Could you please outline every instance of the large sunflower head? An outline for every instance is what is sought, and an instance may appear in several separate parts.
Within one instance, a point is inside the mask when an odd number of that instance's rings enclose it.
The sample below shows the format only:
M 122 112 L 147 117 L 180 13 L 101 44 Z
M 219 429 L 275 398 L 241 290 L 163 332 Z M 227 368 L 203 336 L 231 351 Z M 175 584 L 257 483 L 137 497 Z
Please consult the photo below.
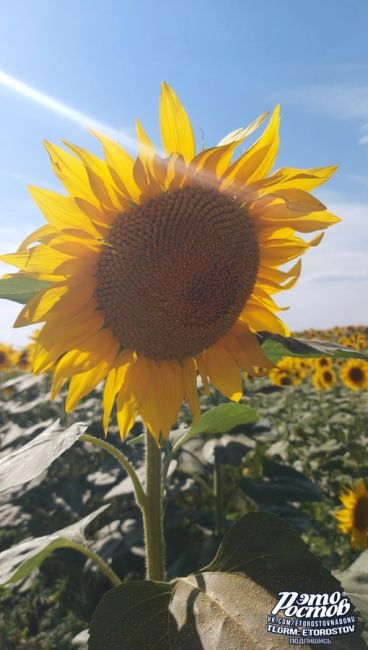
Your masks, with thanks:
M 341 532 L 345 534 L 351 534 L 352 546 L 357 549 L 364 549 L 368 548 L 368 491 L 364 480 L 360 479 L 352 489 L 345 490 L 340 496 L 340 500 L 344 507 L 335 513 L 335 516 L 338 521 L 338 527 Z
M 105 161 L 67 142 L 70 152 L 46 142 L 53 169 L 67 191 L 66 196 L 32 186 L 31 193 L 48 222 L 26 239 L 16 253 L 2 258 L 19 268 L 21 273 L 53 282 L 51 286 L 31 299 L 19 315 L 15 326 L 44 323 L 37 342 L 33 365 L 34 373 L 53 369 L 53 396 L 70 380 L 66 409 L 70 410 L 104 378 L 104 425 L 106 429 L 115 398 L 121 436 L 127 433 L 139 413 L 154 437 L 167 436 L 185 398 L 197 419 L 199 411 L 196 383 L 198 372 L 206 388 L 209 380 L 228 397 L 237 400 L 242 396 L 241 369 L 253 373 L 256 367 L 270 368 L 254 333 L 265 329 L 285 335 L 289 330 L 275 314 L 279 309 L 272 296 L 295 285 L 300 273 L 300 261 L 281 271 L 279 267 L 300 257 L 309 247 L 319 244 L 322 234 L 307 242 L 295 233 L 317 232 L 338 221 L 309 191 L 329 179 L 336 167 L 306 169 L 282 168 L 270 175 L 278 151 L 279 107 L 275 109 L 263 133 L 255 143 L 234 159 L 235 150 L 268 116 L 264 114 L 246 128 L 232 132 L 217 145 L 196 153 L 194 133 L 186 112 L 172 89 L 163 83 L 160 104 L 160 121 L 163 155 L 155 149 L 141 124 L 137 122 L 138 152 L 136 159 L 108 137 L 95 132 L 103 147 Z
M 346 362 L 342 367 L 340 372 L 341 378 L 345 385 L 351 389 L 357 391 L 363 390 L 368 388 L 368 362 L 358 359 L 353 358 Z

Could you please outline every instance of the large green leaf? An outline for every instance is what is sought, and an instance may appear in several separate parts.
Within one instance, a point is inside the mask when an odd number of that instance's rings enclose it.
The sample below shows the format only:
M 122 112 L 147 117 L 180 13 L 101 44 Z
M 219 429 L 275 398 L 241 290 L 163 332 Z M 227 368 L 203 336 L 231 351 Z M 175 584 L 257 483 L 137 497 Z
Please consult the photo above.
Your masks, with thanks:
M 331 593 L 341 590 L 339 583 L 308 550 L 306 546 L 286 522 L 274 515 L 259 512 L 249 514 L 236 523 L 225 537 L 213 562 L 201 572 L 177 580 L 170 605 L 169 636 L 172 648 L 211 649 L 232 650 L 237 647 L 249 650 L 276 650 L 287 647 L 288 637 L 268 632 L 266 627 L 268 619 L 282 591 L 293 591 L 307 593 Z M 334 638 L 333 647 L 343 650 L 359 650 L 366 647 L 358 632 Z
M 40 537 L 28 539 L 0 553 L 0 584 L 12 583 L 24 578 L 35 568 L 39 566 L 50 553 L 58 548 L 75 548 L 75 544 L 82 545 L 86 543 L 84 532 L 86 527 L 101 513 L 110 506 L 107 504 L 94 511 L 79 521 L 67 527 L 48 535 Z
M 344 589 L 348 594 L 357 609 L 368 619 L 368 550 L 366 550 L 357 558 L 349 568 L 344 571 L 334 573 L 336 577 L 340 580 Z
M 229 432 L 237 426 L 256 422 L 258 418 L 257 412 L 252 408 L 244 404 L 231 402 L 220 405 L 205 412 L 196 424 L 184 432 L 184 433 L 176 442 L 174 446 L 174 452 L 178 449 L 192 437 L 205 434 L 216 434 Z
M 134 581 L 125 583 L 107 593 L 100 602 L 93 617 L 90 631 L 89 650 L 142 650 L 146 648 L 155 648 L 159 650 L 167 650 L 171 647 L 168 636 L 168 628 L 169 606 L 172 593 L 172 586 L 168 583 L 145 581 Z
M 7 299 L 18 303 L 25 304 L 37 293 L 49 287 L 52 283 L 16 274 L 8 277 L 0 279 L 0 298 Z
M 353 358 L 368 359 L 367 355 L 351 348 L 334 343 L 325 341 L 301 339 L 293 337 L 287 337 L 265 331 L 257 332 L 257 336 L 261 342 L 263 351 L 270 360 L 275 363 L 282 358 L 286 356 L 303 357 L 328 357 Z
M 87 429 L 87 425 L 83 423 L 76 423 L 67 429 L 60 428 L 59 420 L 57 421 L 28 443 L 18 448 L 7 456 L 3 456 L 0 461 L 0 493 L 27 482 L 37 477 L 57 458 L 73 445 L 85 431 Z
M 279 599 L 280 592 L 287 591 L 314 594 L 324 593 L 331 594 L 342 589 L 340 584 L 308 550 L 305 544 L 283 519 L 267 513 L 250 513 L 237 522 L 225 537 L 213 562 L 200 572 L 166 583 L 127 583 L 109 592 L 101 601 L 94 616 L 89 644 L 89 650 L 141 650 L 146 647 L 167 650 L 232 650 L 243 648 L 250 650 L 281 650 L 288 646 L 289 637 L 282 634 L 274 634 L 266 629 L 272 611 Z M 362 650 L 367 647 L 357 630 L 347 635 L 334 636 L 332 647 L 339 650 Z

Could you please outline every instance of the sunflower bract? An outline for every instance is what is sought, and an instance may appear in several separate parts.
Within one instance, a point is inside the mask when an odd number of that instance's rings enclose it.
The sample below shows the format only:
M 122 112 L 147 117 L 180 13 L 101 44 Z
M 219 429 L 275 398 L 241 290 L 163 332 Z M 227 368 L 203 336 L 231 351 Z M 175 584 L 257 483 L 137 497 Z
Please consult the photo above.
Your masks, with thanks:
M 33 372 L 53 371 L 52 397 L 69 381 L 66 409 L 70 410 L 104 379 L 104 427 L 106 432 L 111 411 L 116 400 L 119 431 L 124 438 L 139 413 L 154 438 L 167 437 L 185 399 L 196 421 L 200 413 L 197 386 L 198 373 L 206 386 L 209 381 L 230 399 L 239 400 L 242 395 L 242 370 L 254 375 L 257 368 L 269 369 L 273 366 L 265 357 L 254 333 L 264 329 L 285 335 L 289 331 L 276 314 L 279 309 L 272 296 L 295 285 L 301 272 L 299 257 L 322 240 L 321 233 L 307 242 L 297 234 L 317 232 L 339 221 L 326 207 L 309 193 L 333 175 L 335 167 L 305 169 L 283 168 L 271 174 L 278 151 L 279 107 L 275 109 L 263 133 L 255 143 L 234 159 L 235 149 L 267 118 L 265 113 L 247 128 L 236 130 L 221 140 L 219 145 L 196 153 L 194 134 L 188 115 L 173 90 L 163 83 L 160 104 L 160 126 L 165 158 L 158 153 L 140 123 L 137 121 L 138 154 L 135 159 L 119 145 L 100 133 L 95 134 L 103 146 L 104 160 L 68 142 L 69 151 L 46 142 L 53 169 L 68 195 L 32 187 L 30 193 L 46 218 L 47 224 L 30 235 L 15 253 L 1 258 L 19 269 L 21 273 L 52 282 L 52 286 L 33 297 L 21 311 L 15 326 L 44 323 L 37 339 L 33 363 Z M 279 267 L 294 261 L 286 270 Z

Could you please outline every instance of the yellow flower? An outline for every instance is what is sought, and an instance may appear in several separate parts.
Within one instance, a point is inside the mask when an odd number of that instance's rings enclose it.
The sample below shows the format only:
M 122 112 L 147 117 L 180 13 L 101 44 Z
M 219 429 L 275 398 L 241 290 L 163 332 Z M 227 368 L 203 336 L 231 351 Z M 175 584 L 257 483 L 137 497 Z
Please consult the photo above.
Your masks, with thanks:
M 123 438 L 139 413 L 154 437 L 167 436 L 185 398 L 197 419 L 200 412 L 196 386 L 198 372 L 206 389 L 209 380 L 230 399 L 239 400 L 242 394 L 241 369 L 252 373 L 256 367 L 270 368 L 272 364 L 265 358 L 254 332 L 265 329 L 285 335 L 289 330 L 274 313 L 280 309 L 271 296 L 294 285 L 300 275 L 300 261 L 286 271 L 278 268 L 296 258 L 321 241 L 321 234 L 306 243 L 296 232 L 307 233 L 326 228 L 340 220 L 308 192 L 325 182 L 335 172 L 335 167 L 306 169 L 282 168 L 270 175 L 278 151 L 279 107 L 275 109 L 260 139 L 233 161 L 234 150 L 268 117 L 265 113 L 248 127 L 232 132 L 216 146 L 196 153 L 193 130 L 186 112 L 173 90 L 163 83 L 160 104 L 160 127 L 165 158 L 158 154 L 141 124 L 137 121 L 138 155 L 135 159 L 118 144 L 95 132 L 103 147 L 105 160 L 66 142 L 72 154 L 46 142 L 53 170 L 66 188 L 68 196 L 32 186 L 31 194 L 49 222 L 27 238 L 16 253 L 2 258 L 20 269 L 20 273 L 50 281 L 54 284 L 31 299 L 16 320 L 16 326 L 45 322 L 37 340 L 33 369 L 37 373 L 53 369 L 52 397 L 70 380 L 66 409 L 70 410 L 102 380 L 106 378 L 103 401 L 105 431 L 116 398 L 119 430 Z
M 332 363 L 330 358 L 328 357 L 319 357 L 315 359 L 313 359 L 314 365 L 317 370 L 332 367 Z
M 16 360 L 16 366 L 24 372 L 29 372 L 32 368 L 32 360 L 35 350 L 35 343 L 31 343 L 23 349 L 19 351 Z
M 340 373 L 341 378 L 345 385 L 351 389 L 356 391 L 361 390 L 368 388 L 368 362 L 358 359 L 353 358 L 346 362 L 342 367 Z
M 360 549 L 368 549 L 368 492 L 364 480 L 360 479 L 356 484 L 354 488 L 347 490 L 341 494 L 340 499 L 344 507 L 337 511 L 335 516 L 338 521 L 338 527 L 341 532 L 345 534 L 351 534 L 352 544 L 353 548 Z
M 319 369 L 315 372 L 312 377 L 312 381 L 314 385 L 317 390 L 327 390 L 333 387 L 336 382 L 336 375 L 332 368 L 333 367 L 327 367 Z
M 15 353 L 12 347 L 5 344 L 0 343 L 0 371 L 6 371 L 12 368 L 14 361 L 15 357 Z
M 275 367 L 270 371 L 269 376 L 271 383 L 275 385 L 283 386 L 287 386 L 292 384 L 291 374 L 285 369 L 279 367 Z

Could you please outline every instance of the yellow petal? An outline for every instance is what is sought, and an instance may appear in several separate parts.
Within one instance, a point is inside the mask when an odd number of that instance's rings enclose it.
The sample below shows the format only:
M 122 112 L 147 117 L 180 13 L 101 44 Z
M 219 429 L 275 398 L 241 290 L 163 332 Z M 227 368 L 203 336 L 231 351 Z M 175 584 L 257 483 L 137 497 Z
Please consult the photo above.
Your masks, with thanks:
M 282 188 L 298 188 L 305 191 L 313 190 L 328 180 L 337 170 L 337 166 L 328 166 L 330 167 L 313 168 L 309 169 L 287 168 L 281 168 L 269 177 L 257 181 L 251 186 L 258 191 L 259 195 L 273 191 L 277 191 Z
M 140 194 L 140 191 L 134 180 L 133 175 L 134 160 L 127 151 L 118 144 L 99 132 L 92 130 L 92 133 L 99 139 L 103 146 L 105 157 L 112 177 L 119 190 L 134 201 L 137 202 Z
M 24 249 L 29 248 L 30 244 L 43 242 L 47 243 L 48 240 L 54 236 L 57 231 L 51 226 L 47 224 L 37 229 L 24 239 L 18 248 L 18 253 Z
M 139 146 L 138 155 L 141 159 L 145 167 L 149 169 L 152 174 L 154 174 L 153 160 L 156 154 L 156 150 L 147 134 L 144 129 L 140 121 L 136 119 L 136 129 Z
M 45 274 L 51 273 L 58 267 L 64 263 L 71 260 L 72 257 L 59 251 L 56 251 L 45 245 L 40 245 L 33 248 L 25 250 L 12 254 L 6 254 L 1 256 L 0 259 L 23 270 L 31 272 L 41 272 Z
M 145 400 L 150 387 L 150 383 L 152 376 L 149 371 L 148 360 L 143 357 L 139 357 L 130 365 L 124 378 L 124 382 L 118 395 L 117 406 L 117 417 L 120 436 L 122 440 L 133 425 L 138 414 L 142 409 L 142 405 Z
M 242 385 L 239 368 L 229 353 L 222 347 L 220 342 L 207 350 L 205 354 L 208 366 L 209 378 L 216 388 L 232 400 L 239 401 L 242 396 Z
M 103 380 L 107 373 L 110 365 L 104 360 L 88 371 L 73 376 L 70 382 L 67 399 L 65 405 L 65 412 L 71 412 L 83 397 L 84 397 L 89 393 Z
M 251 302 L 251 299 L 245 307 L 240 316 L 240 319 L 246 323 L 253 331 L 259 331 L 266 330 L 286 336 L 291 335 L 286 325 L 271 311 L 265 307 Z
M 228 334 L 223 340 L 225 345 L 230 345 L 230 349 L 236 354 L 236 358 L 233 353 L 233 355 L 236 359 L 239 366 L 245 370 L 248 366 L 271 369 L 273 365 L 264 354 L 260 344 L 256 336 L 252 333 L 247 325 L 239 319 Z
M 164 82 L 161 89 L 160 106 L 160 127 L 162 140 L 164 149 L 167 154 L 176 153 L 181 153 L 187 163 L 195 156 L 195 142 L 193 130 L 190 121 L 186 112 L 180 101 L 171 87 Z
M 28 187 L 33 199 L 41 210 L 51 226 L 59 230 L 64 230 L 68 229 L 75 230 L 85 230 L 89 233 L 95 236 L 99 235 L 87 215 L 79 209 L 72 197 L 63 196 L 51 191 L 36 187 Z
M 68 291 L 68 287 L 64 284 L 46 289 L 32 297 L 27 303 L 18 316 L 14 324 L 14 327 L 19 327 L 42 321 L 47 313 L 57 304 L 62 296 Z
M 277 106 L 274 111 L 269 123 L 263 134 L 255 144 L 232 164 L 225 173 L 223 178 L 222 189 L 225 190 L 231 187 L 231 191 L 236 192 L 245 185 L 248 185 L 268 174 L 272 167 L 276 158 L 279 144 L 279 133 L 278 135 L 280 117 L 279 114 L 279 106 Z
M 33 364 L 33 369 L 35 373 L 43 372 L 52 366 L 59 358 L 62 355 L 85 341 L 86 333 L 93 334 L 102 328 L 104 317 L 102 313 L 90 308 L 85 308 L 75 316 L 68 319 L 67 328 L 64 321 L 60 321 L 60 316 L 50 316 L 38 336 Z
M 112 409 L 116 396 L 121 389 L 128 370 L 135 360 L 135 354 L 130 350 L 124 350 L 116 359 L 114 368 L 108 374 L 105 384 L 103 396 L 103 423 L 105 435 L 106 435 L 109 421 Z
M 78 373 L 83 373 L 89 371 L 95 366 L 103 361 L 107 361 L 110 366 L 116 355 L 119 345 L 112 335 L 112 331 L 108 329 L 101 329 L 79 343 L 76 349 L 73 349 L 63 355 L 54 371 L 55 375 L 61 376 L 70 377 Z
M 234 130 L 221 139 L 217 146 L 220 146 L 235 143 L 239 143 L 243 142 L 245 138 L 252 134 L 264 121 L 268 117 L 269 113 L 265 112 L 250 124 L 246 127 Z
M 86 170 L 82 163 L 73 156 L 61 148 L 46 141 L 45 142 L 45 147 L 50 156 L 52 167 L 56 175 L 63 184 L 71 196 L 83 198 L 95 204 L 96 200 L 90 188 Z

